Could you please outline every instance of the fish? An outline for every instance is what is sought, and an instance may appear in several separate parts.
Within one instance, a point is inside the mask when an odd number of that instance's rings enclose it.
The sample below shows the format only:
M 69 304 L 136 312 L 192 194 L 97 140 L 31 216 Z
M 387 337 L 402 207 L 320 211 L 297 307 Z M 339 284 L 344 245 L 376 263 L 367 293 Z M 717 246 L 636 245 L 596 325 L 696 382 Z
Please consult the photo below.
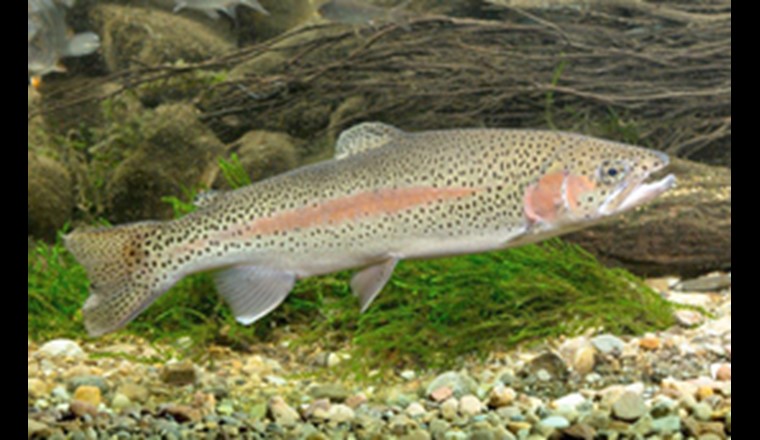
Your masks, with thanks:
M 408 5 L 409 0 L 396 7 L 389 9 L 380 7 L 357 0 L 330 0 L 319 7 L 318 11 L 321 17 L 334 23 L 357 26 L 376 25 L 391 22 L 397 23 L 408 19 L 411 15 L 403 9 Z
M 220 18 L 220 11 L 234 19 L 236 16 L 236 9 L 238 5 L 246 6 L 260 13 L 268 16 L 270 13 L 260 4 L 258 0 L 175 0 L 176 6 L 174 10 L 175 14 L 185 9 L 193 9 L 203 12 L 212 19 L 216 19 Z
M 492 251 L 528 244 L 584 228 L 647 203 L 677 184 L 673 174 L 649 183 L 650 176 L 670 164 L 665 153 L 575 134 L 547 131 L 497 129 L 458 129 L 435 131 L 409 132 L 378 122 L 361 124 L 340 134 L 334 159 L 304 167 L 231 192 L 219 192 L 199 199 L 199 210 L 179 219 L 161 222 L 145 222 L 109 228 L 76 230 L 64 238 L 65 246 L 85 268 L 91 282 L 91 294 L 82 309 L 86 328 L 94 338 L 123 328 L 180 280 L 198 272 L 213 272 L 218 291 L 242 325 L 252 325 L 285 302 L 298 280 L 353 269 L 358 270 L 350 285 L 364 313 L 384 288 L 399 262 Z
M 71 36 L 65 21 L 65 7 L 70 7 L 74 4 L 73 0 L 56 1 L 52 0 L 28 0 L 28 72 L 33 84 L 39 84 L 43 76 L 53 72 L 65 72 L 65 68 L 60 65 L 60 59 L 67 57 L 79 57 L 89 55 L 98 50 L 100 46 L 100 38 L 95 33 L 87 32 Z

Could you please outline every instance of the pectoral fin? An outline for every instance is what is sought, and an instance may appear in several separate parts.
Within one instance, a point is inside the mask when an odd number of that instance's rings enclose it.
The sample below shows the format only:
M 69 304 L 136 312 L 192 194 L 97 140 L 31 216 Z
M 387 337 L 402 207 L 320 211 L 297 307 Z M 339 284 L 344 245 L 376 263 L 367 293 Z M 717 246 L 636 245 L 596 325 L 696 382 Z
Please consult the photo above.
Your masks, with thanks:
M 398 259 L 390 259 L 383 263 L 369 267 L 358 273 L 354 277 L 351 283 L 352 290 L 355 296 L 359 297 L 362 313 L 366 312 L 376 298 L 390 279 L 398 263 Z
M 244 325 L 251 325 L 270 313 L 283 303 L 294 287 L 297 278 L 294 274 L 275 270 L 258 267 L 241 266 L 220 272 L 216 276 L 216 282 L 219 292 L 231 307 L 238 321 Z

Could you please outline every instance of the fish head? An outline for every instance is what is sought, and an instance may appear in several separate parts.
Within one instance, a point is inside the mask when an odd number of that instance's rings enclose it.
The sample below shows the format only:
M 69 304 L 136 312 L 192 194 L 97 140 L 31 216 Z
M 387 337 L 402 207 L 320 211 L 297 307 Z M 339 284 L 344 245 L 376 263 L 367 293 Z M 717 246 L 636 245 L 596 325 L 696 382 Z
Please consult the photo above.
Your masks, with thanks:
M 577 228 L 632 209 L 650 201 L 675 186 L 676 176 L 670 175 L 653 182 L 648 181 L 651 176 L 669 165 L 670 159 L 666 154 L 652 150 L 596 139 L 583 137 L 561 149 L 546 163 L 540 177 L 526 189 L 524 197 L 525 213 L 530 223 L 538 229 L 564 230 Z

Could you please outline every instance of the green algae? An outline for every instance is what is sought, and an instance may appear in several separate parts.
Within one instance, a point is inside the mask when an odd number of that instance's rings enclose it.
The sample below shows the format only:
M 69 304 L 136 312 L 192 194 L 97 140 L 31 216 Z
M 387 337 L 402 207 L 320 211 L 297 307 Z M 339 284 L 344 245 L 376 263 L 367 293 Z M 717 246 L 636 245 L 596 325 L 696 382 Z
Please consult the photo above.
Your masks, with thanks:
M 212 277 L 208 275 L 190 277 L 182 282 L 141 316 L 125 331 L 150 340 L 171 341 L 187 335 L 201 346 L 222 340 L 232 345 L 255 342 L 272 335 L 272 328 L 287 324 L 298 330 L 302 344 L 319 342 L 327 349 L 351 346 L 361 367 L 374 368 L 404 365 L 443 366 L 455 363 L 460 356 L 477 355 L 558 336 L 577 334 L 587 329 L 598 329 L 617 334 L 641 334 L 673 325 L 672 306 L 625 271 L 605 268 L 579 247 L 558 241 L 501 252 L 421 262 L 404 262 L 389 285 L 367 314 L 360 315 L 358 303 L 348 289 L 349 273 L 303 280 L 283 307 L 251 328 L 241 327 L 215 293 Z M 59 245 L 38 245 L 30 255 L 29 271 L 28 327 L 31 338 L 84 337 L 80 308 L 87 295 L 88 284 L 85 273 Z
M 589 329 L 597 329 L 616 334 L 639 334 L 673 325 L 673 307 L 629 273 L 604 267 L 592 256 L 577 246 L 555 240 L 539 245 L 526 246 L 502 252 L 423 262 L 405 263 L 400 267 L 390 285 L 367 314 L 359 316 L 354 299 L 347 295 L 338 302 L 328 304 L 324 313 L 327 318 L 317 326 L 314 340 L 331 340 L 336 342 L 349 337 L 356 352 L 354 358 L 368 368 L 380 367 L 391 358 L 396 365 L 448 366 L 462 356 L 486 354 L 493 351 L 566 335 L 575 335 Z

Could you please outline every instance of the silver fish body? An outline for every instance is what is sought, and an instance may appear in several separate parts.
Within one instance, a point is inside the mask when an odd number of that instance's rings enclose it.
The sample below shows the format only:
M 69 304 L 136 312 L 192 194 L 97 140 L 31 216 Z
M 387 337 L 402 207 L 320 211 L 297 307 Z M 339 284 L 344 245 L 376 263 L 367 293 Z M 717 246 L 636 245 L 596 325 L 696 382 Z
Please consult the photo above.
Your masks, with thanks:
M 331 0 L 321 5 L 318 10 L 319 14 L 325 19 L 335 23 L 356 26 L 376 25 L 391 22 L 396 23 L 408 18 L 409 14 L 403 11 L 404 4 L 398 7 L 389 9 L 383 8 L 357 0 Z
M 122 328 L 179 280 L 193 273 L 216 270 L 218 291 L 226 299 L 241 323 L 249 324 L 267 315 L 285 300 L 298 279 L 349 269 L 360 269 L 350 284 L 365 311 L 387 283 L 399 261 L 489 251 L 535 242 L 587 226 L 645 203 L 675 185 L 673 175 L 653 183 L 645 183 L 650 174 L 665 167 L 670 160 L 662 153 L 573 134 L 538 131 L 500 130 L 459 130 L 407 133 L 386 125 L 373 123 L 350 129 L 341 136 L 335 160 L 306 167 L 242 189 L 204 199 L 199 211 L 176 221 L 130 225 L 117 228 L 75 232 L 66 239 L 67 246 L 86 268 L 93 282 L 92 295 L 84 309 L 87 327 L 96 336 Z
M 239 6 L 245 6 L 265 15 L 269 15 L 269 12 L 260 4 L 258 0 L 175 0 L 175 13 L 187 9 L 191 9 L 200 11 L 206 14 L 211 18 L 216 19 L 220 17 L 219 13 L 222 12 L 233 18 L 236 18 L 236 8 Z
M 97 51 L 100 46 L 100 39 L 95 33 L 83 33 L 70 37 L 65 20 L 65 7 L 73 6 L 73 1 L 59 2 L 52 0 L 28 0 L 28 73 L 32 76 L 41 77 L 49 73 L 63 71 L 58 62 L 63 58 L 85 56 Z

